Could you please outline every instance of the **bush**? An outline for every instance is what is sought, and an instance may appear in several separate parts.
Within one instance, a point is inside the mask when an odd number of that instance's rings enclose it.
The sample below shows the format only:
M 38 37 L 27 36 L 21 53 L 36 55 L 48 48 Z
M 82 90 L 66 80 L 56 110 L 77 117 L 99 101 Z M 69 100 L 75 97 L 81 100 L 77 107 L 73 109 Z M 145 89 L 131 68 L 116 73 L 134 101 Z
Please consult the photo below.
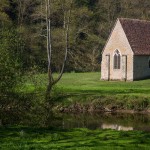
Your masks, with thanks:
M 22 63 L 21 62 L 22 59 L 21 45 L 20 43 L 22 43 L 20 38 L 19 35 L 15 29 L 11 28 L 4 28 L 0 30 L 0 67 L 0 88 L 1 94 L 3 93 L 7 93 L 11 91 L 18 81 L 21 74 Z

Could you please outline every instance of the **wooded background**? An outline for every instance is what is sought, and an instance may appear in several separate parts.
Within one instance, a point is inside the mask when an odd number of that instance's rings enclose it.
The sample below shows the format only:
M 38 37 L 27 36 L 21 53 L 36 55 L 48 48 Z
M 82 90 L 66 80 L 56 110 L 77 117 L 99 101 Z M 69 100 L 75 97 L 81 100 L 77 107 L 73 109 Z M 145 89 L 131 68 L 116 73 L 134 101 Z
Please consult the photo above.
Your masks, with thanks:
M 81 0 L 74 0 L 71 12 L 70 30 L 68 59 L 66 64 L 65 71 L 69 72 L 73 71 L 77 72 L 96 71 L 100 71 L 101 56 L 101 52 L 115 22 L 117 18 L 130 18 L 139 19 L 150 20 L 150 0 Z M 7 78 L 6 73 L 16 72 L 12 78 L 17 74 L 21 74 L 23 72 L 30 71 L 47 72 L 47 65 L 46 42 L 44 26 L 45 20 L 44 21 L 45 4 L 44 6 L 45 1 L 39 0 L 0 0 L 0 72 L 5 74 L 5 78 Z M 52 32 L 53 61 L 52 66 L 53 72 L 60 71 L 61 66 L 64 56 L 65 38 L 63 34 L 64 19 L 65 15 L 63 9 L 67 7 L 68 0 L 51 0 L 52 4 L 51 18 Z

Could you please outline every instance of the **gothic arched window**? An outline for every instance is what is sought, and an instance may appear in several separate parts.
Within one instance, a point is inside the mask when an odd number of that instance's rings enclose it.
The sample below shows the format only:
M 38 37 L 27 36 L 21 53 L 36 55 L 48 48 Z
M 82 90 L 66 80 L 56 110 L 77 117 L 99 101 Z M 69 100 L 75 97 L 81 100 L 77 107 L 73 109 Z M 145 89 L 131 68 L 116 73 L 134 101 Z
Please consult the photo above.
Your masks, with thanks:
M 121 56 L 119 51 L 117 50 L 115 50 L 114 57 L 114 69 L 120 69 L 120 68 L 121 64 L 120 66 L 121 62 Z

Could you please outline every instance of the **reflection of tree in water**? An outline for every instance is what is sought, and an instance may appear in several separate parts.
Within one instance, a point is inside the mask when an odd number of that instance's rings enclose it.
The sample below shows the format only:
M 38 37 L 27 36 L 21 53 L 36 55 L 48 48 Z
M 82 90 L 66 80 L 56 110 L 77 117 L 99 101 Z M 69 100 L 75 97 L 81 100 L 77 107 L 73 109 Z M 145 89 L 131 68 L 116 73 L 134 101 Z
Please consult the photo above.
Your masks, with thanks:
M 12 111 L 2 112 L 0 116 L 0 120 L 1 126 L 16 125 L 30 126 L 35 127 L 33 126 L 38 127 L 47 127 L 52 126 L 56 127 L 57 125 L 57 127 L 61 126 L 61 124 L 62 118 L 60 118 L 56 116 L 54 116 L 54 114 L 50 112 L 49 111 L 44 109 L 44 110 L 39 109 L 39 110 L 34 111 L 30 112 L 18 113 Z
M 76 114 L 54 114 L 50 111 L 51 109 L 43 104 L 37 106 L 33 105 L 30 98 L 28 101 L 18 101 L 18 107 L 17 107 L 13 109 L 4 110 L 0 110 L 0 124 L 3 125 L 16 125 L 31 126 L 46 127 L 50 126 L 64 128 L 64 129 L 77 128 L 90 128 L 88 129 L 106 128 L 106 126 L 112 126 L 116 125 L 116 129 L 121 130 L 126 130 L 133 127 L 134 130 L 143 130 L 150 131 L 150 115 L 136 114 L 131 114 L 117 113 L 113 114 L 109 113 L 93 114 L 84 114 L 80 113 Z M 38 101 L 36 99 L 34 103 Z
M 52 106 L 49 106 L 43 102 L 40 102 L 43 97 L 44 100 L 45 96 L 44 94 L 42 95 L 30 94 L 26 95 L 28 94 L 24 95 L 14 95 L 7 97 L 2 100 L 4 101 L 3 105 L 0 105 L 0 119 L 1 125 L 5 126 L 6 125 L 14 125 L 33 126 L 39 126 L 41 127 L 51 125 L 51 122 L 53 118 L 53 113 L 49 110 L 51 110 L 50 107 Z
M 108 128 L 106 127 L 113 129 L 113 128 L 117 130 L 138 130 L 150 130 L 150 117 L 149 115 L 137 114 L 118 114 L 120 113 L 114 114 L 108 113 L 105 113 L 101 114 L 82 114 L 62 115 L 63 119 L 63 124 L 64 128 L 81 128 L 85 127 L 91 129 L 104 128 Z

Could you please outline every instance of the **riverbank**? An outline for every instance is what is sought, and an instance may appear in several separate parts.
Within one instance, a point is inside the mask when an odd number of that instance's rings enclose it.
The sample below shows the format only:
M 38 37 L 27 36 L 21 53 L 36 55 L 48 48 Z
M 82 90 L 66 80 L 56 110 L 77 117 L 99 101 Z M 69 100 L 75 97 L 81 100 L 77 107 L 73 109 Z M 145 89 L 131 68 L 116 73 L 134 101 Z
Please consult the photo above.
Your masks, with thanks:
M 100 81 L 100 73 L 65 73 L 62 79 L 53 90 L 52 94 L 53 98 L 52 101 L 45 101 L 45 94 L 47 79 L 47 74 L 42 74 L 30 76 L 25 76 L 21 84 L 16 87 L 16 92 L 5 96 L 1 101 L 0 118 L 1 116 L 0 125 L 0 149 L 8 150 L 10 149 L 14 150 L 19 149 L 62 149 L 80 149 L 84 150 L 107 149 L 150 149 L 150 140 L 149 126 L 149 115 L 145 116 L 131 113 L 149 113 L 150 105 L 150 80 L 144 80 L 132 82 L 116 82 Z M 123 116 L 121 113 L 115 115 L 113 113 L 118 111 L 127 112 L 127 111 L 132 114 L 126 115 L 124 121 Z M 69 117 L 61 116 L 66 114 L 74 115 Z M 57 112 L 63 112 L 59 115 L 53 116 L 53 114 L 57 114 Z M 125 130 L 127 131 L 120 131 L 111 130 L 109 129 Z M 102 115 L 104 112 L 108 112 L 107 115 Z M 88 114 L 88 119 L 83 115 Z M 53 113 L 51 113 L 51 108 L 53 108 Z M 97 114 L 93 112 L 97 112 L 98 116 L 94 118 Z M 90 116 L 91 112 L 94 114 Z M 129 130 L 135 130 L 133 131 L 128 131 Z M 114 117 L 110 116 L 114 115 Z
M 80 94 L 82 95 L 77 95 L 71 96 L 70 94 L 67 98 L 65 95 L 65 100 L 63 100 L 55 105 L 54 109 L 53 107 L 54 111 L 58 111 L 62 113 L 62 112 L 69 113 L 69 112 L 74 113 L 83 113 L 90 112 L 88 113 L 97 112 L 108 112 L 112 113 L 116 112 L 127 113 L 150 113 L 150 102 L 149 98 L 144 97 L 130 96 L 114 96 L 116 95 L 108 96 L 109 95 L 103 96 L 88 95 L 84 95 Z
M 101 81 L 99 71 L 94 73 L 65 73 L 60 81 L 56 86 L 53 91 L 53 97 L 55 104 L 54 110 L 62 112 L 80 112 L 105 111 L 110 112 L 119 111 L 124 112 L 124 111 L 128 112 L 132 112 L 150 113 L 150 79 L 131 82 L 108 81 Z M 47 74 L 38 74 L 40 75 L 26 76 L 24 79 L 24 84 L 20 86 L 17 90 L 22 93 L 37 93 L 38 97 L 42 97 L 45 92 L 47 81 Z

